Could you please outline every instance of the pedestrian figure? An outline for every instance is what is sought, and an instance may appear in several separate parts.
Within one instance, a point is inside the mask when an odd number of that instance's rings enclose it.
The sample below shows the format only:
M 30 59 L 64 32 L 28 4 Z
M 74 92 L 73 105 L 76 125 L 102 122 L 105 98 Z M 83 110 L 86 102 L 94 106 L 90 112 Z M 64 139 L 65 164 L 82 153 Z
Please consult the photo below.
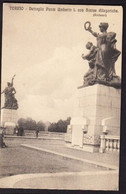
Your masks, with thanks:
M 17 125 L 14 129 L 14 134 L 18 135 L 18 127 Z
M 4 135 L 4 131 L 2 127 L 0 130 L 0 148 L 4 148 L 7 147 L 3 139 Z
M 35 132 L 36 134 L 36 138 L 38 138 L 39 130 L 39 128 L 37 127 Z
M 19 127 L 19 136 L 23 136 L 24 135 L 24 131 L 23 127 Z

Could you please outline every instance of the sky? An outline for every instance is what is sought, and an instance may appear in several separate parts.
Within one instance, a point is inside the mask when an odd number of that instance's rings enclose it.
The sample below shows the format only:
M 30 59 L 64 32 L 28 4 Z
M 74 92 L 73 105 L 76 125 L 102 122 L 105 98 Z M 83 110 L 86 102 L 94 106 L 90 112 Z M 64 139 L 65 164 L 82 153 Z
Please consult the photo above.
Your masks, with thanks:
M 96 46 L 96 38 L 94 37 L 88 32 L 84 30 L 84 23 L 90 20 L 93 31 L 99 32 L 99 22 L 109 22 L 109 27 L 108 31 L 112 31 L 116 32 L 117 44 L 117 49 L 121 51 L 122 49 L 122 7 L 118 6 L 95 6 L 67 5 L 23 4 L 5 3 L 3 7 L 2 45 L 2 90 L 6 87 L 8 80 L 9 82 L 15 73 L 14 86 L 17 92 L 15 96 L 18 101 L 19 106 L 18 113 L 19 118 L 25 118 L 30 117 L 38 122 L 40 120 L 45 121 L 55 122 L 61 119 L 65 119 L 70 116 L 72 116 L 74 99 L 77 91 L 77 87 L 83 85 L 83 77 L 88 69 L 88 62 L 83 60 L 81 57 L 82 53 L 87 54 L 88 52 L 85 47 L 86 43 L 90 40 Z M 86 8 L 93 9 L 97 9 L 101 8 L 108 9 L 117 9 L 119 13 L 108 13 L 107 17 L 103 16 L 93 16 L 93 12 L 85 12 Z M 121 55 L 116 63 L 116 71 L 119 76 L 121 76 Z M 72 11 L 57 11 L 57 8 L 71 8 Z M 50 8 L 55 8 L 55 11 L 45 11 Z M 23 10 L 18 10 L 14 7 L 23 7 Z M 34 8 L 40 8 L 45 10 L 43 11 L 38 11 Z M 2 106 L 4 103 L 4 95 L 2 95 Z M 79 12 L 77 9 L 82 9 L 85 11 Z M 72 9 L 75 8 L 76 12 Z

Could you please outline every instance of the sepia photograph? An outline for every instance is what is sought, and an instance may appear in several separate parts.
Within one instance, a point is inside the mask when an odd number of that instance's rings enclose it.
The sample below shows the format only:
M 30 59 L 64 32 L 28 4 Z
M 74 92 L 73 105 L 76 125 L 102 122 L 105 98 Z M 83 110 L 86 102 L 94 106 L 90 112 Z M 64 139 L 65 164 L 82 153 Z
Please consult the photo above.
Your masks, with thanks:
M 1 72 L 1 110 L 0 133 L 0 189 L 45 189 L 66 190 L 119 191 L 120 156 L 121 108 L 122 74 L 122 54 L 123 32 L 123 7 L 119 5 L 86 5 L 30 3 L 3 3 L 2 18 Z

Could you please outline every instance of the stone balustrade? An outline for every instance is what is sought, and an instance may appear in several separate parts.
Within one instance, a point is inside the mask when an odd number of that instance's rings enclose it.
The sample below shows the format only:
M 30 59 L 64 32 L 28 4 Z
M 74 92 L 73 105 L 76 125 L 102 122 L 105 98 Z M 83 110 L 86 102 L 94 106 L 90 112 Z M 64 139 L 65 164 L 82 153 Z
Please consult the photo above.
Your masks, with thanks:
M 102 153 L 109 151 L 115 152 L 119 152 L 120 148 L 120 137 L 119 136 L 107 135 L 101 135 L 100 138 L 101 139 L 100 148 L 99 152 Z

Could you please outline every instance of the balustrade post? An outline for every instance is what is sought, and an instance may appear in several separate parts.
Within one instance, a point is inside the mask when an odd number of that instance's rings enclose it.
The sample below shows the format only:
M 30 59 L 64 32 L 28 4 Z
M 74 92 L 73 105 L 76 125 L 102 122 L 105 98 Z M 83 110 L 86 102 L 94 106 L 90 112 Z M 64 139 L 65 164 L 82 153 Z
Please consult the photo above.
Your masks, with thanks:
M 115 139 L 113 143 L 113 151 L 116 152 L 117 150 L 117 140 Z
M 102 153 L 106 152 L 105 151 L 105 135 L 101 135 L 100 138 L 101 140 L 99 152 Z
M 109 141 L 109 151 L 113 151 L 113 140 L 111 138 Z
M 119 152 L 120 148 L 120 141 L 118 139 L 117 148 L 117 152 Z

